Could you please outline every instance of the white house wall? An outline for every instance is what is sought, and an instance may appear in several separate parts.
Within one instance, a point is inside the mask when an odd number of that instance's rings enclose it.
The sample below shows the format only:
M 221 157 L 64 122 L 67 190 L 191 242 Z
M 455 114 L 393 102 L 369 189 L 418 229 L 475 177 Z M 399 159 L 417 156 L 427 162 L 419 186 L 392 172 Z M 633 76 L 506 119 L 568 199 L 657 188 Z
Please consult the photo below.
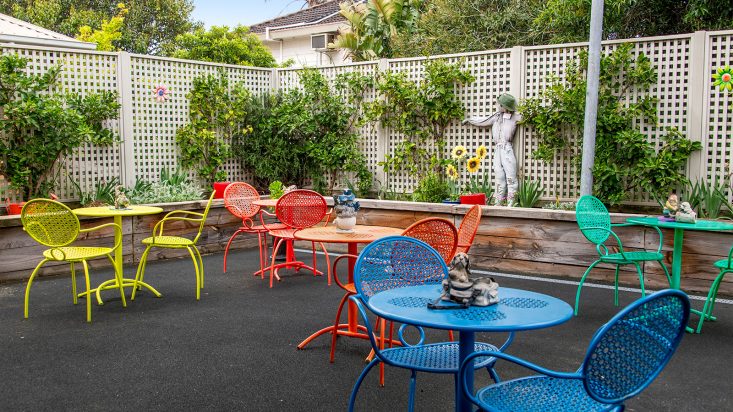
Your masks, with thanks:
M 265 43 L 269 48 L 278 64 L 293 58 L 296 67 L 313 66 L 328 66 L 341 64 L 348 61 L 342 51 L 336 51 L 325 53 L 317 51 L 311 48 L 310 36 L 305 37 L 289 38 L 279 41 L 269 41 Z

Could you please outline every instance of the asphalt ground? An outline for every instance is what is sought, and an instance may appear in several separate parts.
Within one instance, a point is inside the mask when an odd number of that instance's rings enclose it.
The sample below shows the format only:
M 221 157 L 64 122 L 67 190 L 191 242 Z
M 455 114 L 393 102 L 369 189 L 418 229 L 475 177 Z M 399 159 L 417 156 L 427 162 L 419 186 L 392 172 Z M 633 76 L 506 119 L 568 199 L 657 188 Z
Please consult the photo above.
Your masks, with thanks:
M 251 276 L 258 263 L 257 249 L 231 252 L 228 273 L 222 273 L 222 254 L 204 256 L 206 282 L 200 301 L 196 301 L 193 264 L 187 259 L 148 263 L 146 279 L 164 295 L 159 299 L 144 291 L 124 309 L 116 291 L 104 291 L 105 305 L 92 307 L 93 324 L 85 323 L 85 301 L 72 305 L 70 275 L 36 280 L 31 291 L 30 318 L 24 321 L 22 307 L 26 283 L 0 285 L 0 342 L 2 381 L 0 385 L 0 411 L 82 410 L 150 410 L 345 411 L 350 392 L 371 347 L 365 340 L 339 338 L 335 364 L 328 363 L 330 335 L 323 335 L 301 351 L 295 346 L 311 333 L 331 323 L 343 292 L 335 285 L 328 287 L 325 278 L 306 273 L 284 272 L 283 280 L 270 289 L 266 280 Z M 626 404 L 629 411 L 733 411 L 733 304 L 719 303 L 715 311 L 719 321 L 706 323 L 702 335 L 687 334 L 673 359 L 649 388 Z M 584 287 L 580 315 L 554 328 L 518 333 L 508 352 L 552 369 L 570 371 L 578 369 L 594 332 L 620 309 L 613 306 L 613 291 L 606 288 Z M 385 388 L 378 387 L 378 369 L 373 369 L 359 392 L 356 409 L 382 411 L 407 409 L 409 371 L 387 367 Z M 419 373 L 417 380 L 416 410 L 424 411 L 450 411 L 454 404 L 453 376 Z M 548 282 L 513 276 L 496 276 L 501 286 L 527 289 L 556 296 L 572 304 L 577 286 L 570 282 Z M 501 362 L 496 367 L 503 379 L 525 376 L 529 371 Z M 110 269 L 91 269 L 92 286 L 112 277 Z M 479 334 L 476 339 L 501 345 L 506 334 Z M 639 297 L 639 292 L 621 291 L 622 306 Z M 428 340 L 446 340 L 445 331 L 429 331 Z M 478 371 L 477 385 L 489 384 L 488 374 Z M 135 267 L 127 266 L 127 277 L 133 277 Z M 693 299 L 693 307 L 702 308 L 703 301 Z M 84 276 L 77 274 L 80 290 Z M 311 257 L 298 253 L 308 262 Z

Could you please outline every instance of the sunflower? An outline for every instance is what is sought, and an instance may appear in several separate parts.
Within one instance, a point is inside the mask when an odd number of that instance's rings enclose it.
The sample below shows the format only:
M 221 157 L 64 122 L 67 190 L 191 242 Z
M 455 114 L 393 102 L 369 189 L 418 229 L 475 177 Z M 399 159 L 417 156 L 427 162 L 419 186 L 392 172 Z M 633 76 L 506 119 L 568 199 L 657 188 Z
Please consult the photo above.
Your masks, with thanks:
M 720 91 L 726 90 L 729 91 L 733 90 L 733 70 L 729 65 L 724 67 L 718 68 L 717 73 L 712 75 L 712 78 L 714 79 L 713 86 L 719 86 Z
M 476 173 L 478 170 L 480 166 L 481 159 L 478 157 L 474 157 L 467 160 L 467 168 L 468 172 L 472 173 Z
M 482 145 L 478 147 L 476 153 L 476 157 L 483 159 L 486 157 L 488 152 L 486 147 L 483 145 Z
M 452 180 L 457 180 L 459 176 L 456 167 L 453 165 L 448 165 L 446 168 L 446 175 Z
M 461 159 L 465 157 L 467 153 L 467 151 L 465 147 L 461 145 L 454 147 L 452 151 L 452 157 L 457 160 Z

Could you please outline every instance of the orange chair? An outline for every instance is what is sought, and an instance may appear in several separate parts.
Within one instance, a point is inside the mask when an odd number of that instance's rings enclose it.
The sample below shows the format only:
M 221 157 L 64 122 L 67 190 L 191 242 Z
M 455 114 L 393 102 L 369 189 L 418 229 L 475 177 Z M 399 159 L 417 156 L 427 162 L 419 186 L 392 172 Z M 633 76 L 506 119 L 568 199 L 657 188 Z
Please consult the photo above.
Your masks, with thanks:
M 458 231 L 458 241 L 456 253 L 468 253 L 468 252 L 472 245 L 479 226 L 482 214 L 481 206 L 477 205 L 473 205 L 465 214 Z
M 426 243 L 435 249 L 443 258 L 448 265 L 456 252 L 458 241 L 458 232 L 453 224 L 447 219 L 430 217 L 432 218 L 426 218 L 414 223 L 405 230 L 402 235 L 418 239 Z
M 270 272 L 270 287 L 273 288 L 273 279 L 281 280 L 276 271 L 281 267 L 300 269 L 304 268 L 313 272 L 314 276 L 323 274 L 317 270 L 316 261 L 315 242 L 312 242 L 313 260 L 313 267 L 308 266 L 301 262 L 295 260 L 292 247 L 288 247 L 286 262 L 275 265 L 275 258 L 280 247 L 285 241 L 291 244 L 295 240 L 294 233 L 299 230 L 317 225 L 330 215 L 325 198 L 315 191 L 300 189 L 285 193 L 278 201 L 275 208 L 275 215 L 262 210 L 260 216 L 263 225 L 268 229 L 268 234 L 278 239 L 272 253 L 272 261 L 269 268 Z M 273 229 L 272 225 L 264 224 L 264 215 L 276 216 L 278 220 L 288 227 L 282 229 Z M 325 246 L 318 242 L 325 254 L 327 267 L 327 277 L 328 285 L 331 284 L 330 260 Z
M 253 217 L 261 212 L 260 206 L 255 205 L 251 202 L 261 199 L 257 190 L 249 184 L 242 182 L 234 182 L 227 186 L 224 192 L 224 204 L 228 211 L 238 218 L 242 219 L 242 226 L 238 228 L 230 238 L 225 249 L 223 265 L 223 270 L 226 274 L 227 268 L 227 258 L 229 249 L 235 237 L 241 233 L 246 233 L 257 234 L 258 238 L 260 265 L 260 271 L 255 273 L 259 273 L 264 279 L 264 268 L 266 260 L 267 244 L 267 237 L 268 229 L 273 230 L 284 229 L 288 227 L 280 223 L 274 223 L 270 224 L 266 227 L 263 225 L 255 225 Z

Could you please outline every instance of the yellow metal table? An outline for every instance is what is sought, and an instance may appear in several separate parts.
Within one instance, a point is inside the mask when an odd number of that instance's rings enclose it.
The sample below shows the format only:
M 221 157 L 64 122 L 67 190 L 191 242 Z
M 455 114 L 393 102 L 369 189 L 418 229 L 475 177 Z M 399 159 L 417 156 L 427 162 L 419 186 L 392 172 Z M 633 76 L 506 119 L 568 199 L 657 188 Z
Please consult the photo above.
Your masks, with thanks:
M 122 228 L 122 217 L 127 216 L 137 216 L 157 214 L 162 213 L 163 209 L 159 207 L 132 205 L 125 209 L 115 209 L 108 206 L 79 208 L 72 210 L 77 216 L 94 217 L 113 217 L 115 223 Z M 122 274 L 122 287 L 133 287 L 142 286 L 149 290 L 157 297 L 162 297 L 160 293 L 147 283 L 133 279 L 124 278 L 123 265 L 123 256 L 121 242 L 121 233 L 115 231 L 115 243 L 119 242 L 120 246 L 115 251 L 115 265 L 117 270 Z M 100 293 L 103 290 L 120 288 L 116 279 L 111 279 L 102 283 L 95 289 L 97 298 L 98 304 L 103 305 Z

